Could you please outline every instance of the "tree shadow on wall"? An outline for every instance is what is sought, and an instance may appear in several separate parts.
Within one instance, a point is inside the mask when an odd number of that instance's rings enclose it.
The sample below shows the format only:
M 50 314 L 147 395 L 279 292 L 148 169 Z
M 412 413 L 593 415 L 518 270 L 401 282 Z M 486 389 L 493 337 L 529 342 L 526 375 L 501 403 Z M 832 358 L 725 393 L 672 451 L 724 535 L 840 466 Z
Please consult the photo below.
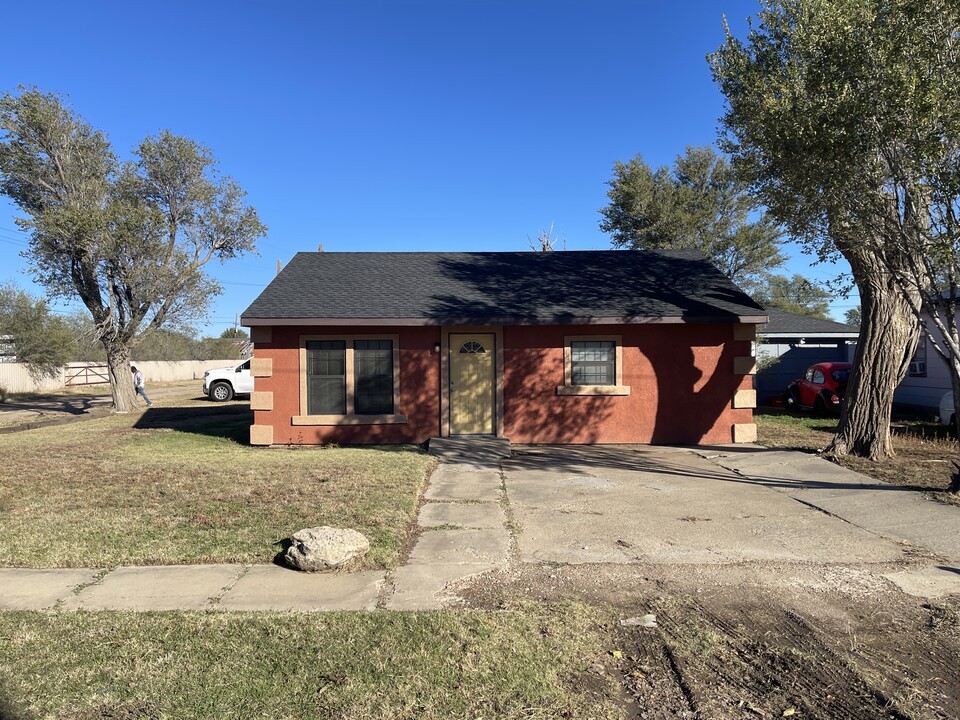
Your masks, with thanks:
M 558 357 L 554 348 L 526 348 L 504 350 L 504 384 L 506 423 L 524 434 L 525 442 L 544 444 L 573 442 L 588 444 L 599 442 L 600 431 L 612 413 L 617 397 L 603 396 L 558 396 L 556 388 L 564 384 L 564 370 L 562 357 Z
M 730 343 L 717 338 L 710 342 L 706 339 L 698 341 L 697 347 L 721 348 L 715 367 L 704 380 L 704 370 L 698 368 L 693 347 L 679 340 L 670 344 L 669 358 L 662 352 L 651 353 L 647 356 L 653 367 L 658 387 L 658 397 L 655 422 L 651 442 L 655 444 L 700 444 L 714 428 L 718 420 L 731 406 L 731 401 L 741 382 L 741 376 L 732 374 L 735 352 Z M 730 435 L 724 442 L 732 442 L 732 430 L 728 429 Z

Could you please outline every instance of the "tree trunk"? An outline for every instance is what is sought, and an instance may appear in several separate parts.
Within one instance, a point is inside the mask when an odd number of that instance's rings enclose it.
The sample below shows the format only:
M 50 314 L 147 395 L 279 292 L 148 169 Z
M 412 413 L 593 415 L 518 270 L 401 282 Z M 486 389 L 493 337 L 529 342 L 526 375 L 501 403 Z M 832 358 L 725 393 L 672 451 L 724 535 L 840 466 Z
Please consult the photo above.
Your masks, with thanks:
M 838 456 L 853 455 L 878 460 L 894 455 L 890 437 L 890 423 L 894 390 L 906 374 L 918 340 L 920 327 L 904 295 L 904 289 L 896 284 L 884 266 L 867 251 L 849 250 L 844 254 L 850 262 L 861 295 L 862 317 L 859 337 L 838 430 L 825 453 Z
M 107 360 L 113 403 L 113 411 L 117 413 L 126 413 L 132 411 L 135 407 L 135 400 L 136 396 L 130 364 L 130 351 L 126 345 L 118 343 L 104 341 L 107 354 Z

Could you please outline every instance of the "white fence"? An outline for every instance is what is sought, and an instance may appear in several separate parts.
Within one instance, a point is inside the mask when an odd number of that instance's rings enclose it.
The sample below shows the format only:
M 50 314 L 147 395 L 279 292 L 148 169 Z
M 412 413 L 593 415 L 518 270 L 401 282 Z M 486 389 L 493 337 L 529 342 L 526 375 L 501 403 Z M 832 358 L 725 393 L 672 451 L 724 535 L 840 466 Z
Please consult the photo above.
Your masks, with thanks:
M 72 386 L 97 383 L 99 379 L 106 375 L 104 363 L 71 363 L 55 373 L 53 377 L 46 377 L 35 380 L 28 371 L 26 365 L 15 363 L 0 363 L 0 387 L 9 392 L 49 392 L 63 389 L 68 384 Z M 242 360 L 228 360 L 184 361 L 136 361 L 136 365 L 149 383 L 185 380 L 200 380 L 207 369 L 238 365 Z

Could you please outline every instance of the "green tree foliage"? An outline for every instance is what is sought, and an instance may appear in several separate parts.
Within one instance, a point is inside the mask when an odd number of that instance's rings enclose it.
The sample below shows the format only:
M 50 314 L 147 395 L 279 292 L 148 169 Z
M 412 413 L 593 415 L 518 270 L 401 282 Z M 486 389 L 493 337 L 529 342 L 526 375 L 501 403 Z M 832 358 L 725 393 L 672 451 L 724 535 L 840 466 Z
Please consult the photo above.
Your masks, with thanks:
M 856 326 L 860 326 L 862 319 L 860 306 L 848 309 L 845 313 L 844 322 L 849 325 Z
M 599 225 L 603 231 L 611 234 L 614 247 L 637 249 L 683 248 L 699 250 L 722 271 L 742 286 L 756 283 L 786 260 L 779 250 L 780 229 L 762 210 L 748 191 L 748 186 L 737 177 L 727 159 L 708 147 L 687 147 L 685 154 L 677 157 L 673 169 L 663 166 L 653 170 L 639 154 L 626 164 L 619 161 L 615 163 L 608 193 L 611 202 L 599 212 L 604 216 Z
M 89 312 L 109 365 L 115 411 L 125 412 L 133 407 L 134 390 L 128 366 L 131 350 L 142 337 L 161 329 L 182 329 L 205 314 L 211 297 L 221 288 L 203 269 L 212 260 L 224 261 L 253 250 L 266 229 L 253 208 L 244 204 L 244 193 L 234 180 L 219 175 L 211 152 L 194 141 L 165 132 L 142 140 L 127 163 L 119 160 L 103 135 L 70 110 L 61 98 L 32 88 L 0 96 L 0 191 L 10 197 L 26 215 L 16 222 L 32 235 L 27 253 L 35 277 L 53 295 L 79 298 Z
M 928 250 L 931 199 L 936 201 L 935 179 L 950 188 L 958 174 L 954 148 L 960 111 L 956 47 L 960 8 L 953 0 L 765 0 L 745 42 L 728 34 L 725 44 L 710 58 L 715 78 L 727 99 L 723 146 L 773 216 L 797 239 L 823 259 L 840 254 L 849 262 L 861 299 L 863 322 L 844 410 L 837 434 L 828 451 L 880 459 L 891 454 L 889 423 L 893 389 L 906 372 L 919 333 L 916 308 L 928 279 L 913 271 Z M 954 210 L 944 212 L 945 224 L 953 223 Z M 938 202 L 946 209 L 949 190 Z
M 182 331 L 162 329 L 149 334 L 139 342 L 133 352 L 134 359 L 141 361 L 176 361 L 205 359 L 200 357 L 199 342 L 193 335 Z
M 216 338 L 212 337 L 198 338 L 187 332 L 171 330 L 160 330 L 146 336 L 137 345 L 134 351 L 135 359 L 141 361 L 179 361 L 220 359 L 229 360 L 240 359 L 246 344 L 242 330 L 239 338 L 221 336 Z M 226 332 L 234 333 L 232 329 Z
M 832 294 L 798 274 L 788 277 L 780 274 L 770 276 L 758 291 L 754 293 L 754 298 L 766 307 L 779 309 L 798 314 L 825 319 L 829 319 L 829 306 Z
M 227 336 L 227 332 L 234 333 L 233 328 L 217 338 L 207 337 L 202 339 L 199 343 L 199 352 L 203 359 L 239 359 L 244 356 L 244 352 L 249 346 L 245 338 L 245 334 L 241 331 L 238 337 Z
M 54 375 L 74 355 L 76 348 L 76 335 L 69 322 L 51 312 L 46 301 L 34 298 L 11 282 L 0 285 L 0 336 L 3 346 L 14 353 L 18 362 L 26 364 L 31 374 L 37 378 Z

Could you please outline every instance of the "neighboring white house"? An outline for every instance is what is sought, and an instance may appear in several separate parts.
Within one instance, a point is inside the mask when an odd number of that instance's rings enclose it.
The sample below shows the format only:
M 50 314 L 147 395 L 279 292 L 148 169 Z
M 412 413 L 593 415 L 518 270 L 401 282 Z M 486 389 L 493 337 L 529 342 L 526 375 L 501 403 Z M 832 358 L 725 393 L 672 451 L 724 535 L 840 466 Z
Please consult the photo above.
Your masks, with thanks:
M 908 374 L 896 389 L 894 396 L 894 403 L 913 407 L 936 414 L 939 410 L 941 401 L 945 393 L 951 392 L 952 388 L 947 364 L 930 343 L 925 332 L 923 332 L 909 367 Z M 942 337 L 928 317 L 925 322 L 937 338 Z
M 831 361 L 851 361 L 859 332 L 858 327 L 772 308 L 765 311 L 770 322 L 758 328 L 759 341 L 755 350 L 761 367 L 753 379 L 759 405 L 770 405 L 781 397 L 788 386 L 803 374 L 804 370 L 813 363 Z M 767 366 L 764 360 L 777 359 L 776 363 Z

